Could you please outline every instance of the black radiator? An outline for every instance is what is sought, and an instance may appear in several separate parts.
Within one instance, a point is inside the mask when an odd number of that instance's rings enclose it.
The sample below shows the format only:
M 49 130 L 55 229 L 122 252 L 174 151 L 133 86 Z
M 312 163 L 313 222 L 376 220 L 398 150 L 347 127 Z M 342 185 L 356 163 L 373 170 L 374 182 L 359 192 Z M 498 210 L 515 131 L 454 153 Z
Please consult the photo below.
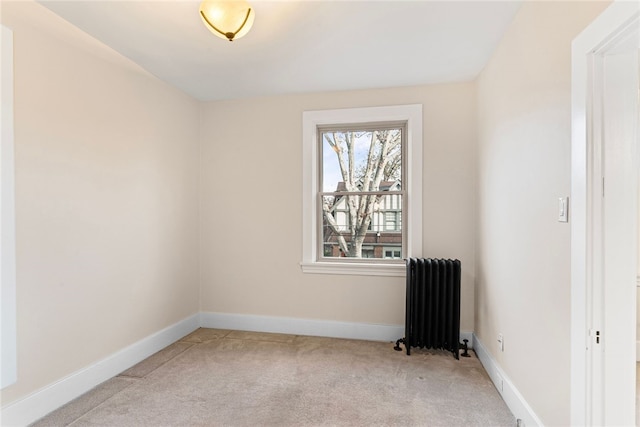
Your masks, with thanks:
M 459 260 L 454 260 L 411 258 L 406 261 L 406 306 L 405 337 L 397 341 L 395 349 L 400 350 L 399 343 L 404 342 L 407 355 L 410 355 L 410 347 L 447 350 L 452 352 L 457 360 L 459 358 L 460 342 L 460 296 L 461 264 Z

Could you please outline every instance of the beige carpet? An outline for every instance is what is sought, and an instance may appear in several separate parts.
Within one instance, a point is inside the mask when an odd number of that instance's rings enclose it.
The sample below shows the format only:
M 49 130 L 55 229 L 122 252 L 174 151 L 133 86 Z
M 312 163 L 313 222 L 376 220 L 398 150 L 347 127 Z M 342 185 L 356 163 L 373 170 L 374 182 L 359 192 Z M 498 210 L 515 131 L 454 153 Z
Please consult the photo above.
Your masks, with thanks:
M 449 352 L 413 350 L 411 356 L 393 350 L 393 344 L 387 343 L 209 329 L 200 329 L 38 421 L 35 426 L 374 426 L 515 426 L 515 420 L 496 390 L 476 357 L 456 359 Z

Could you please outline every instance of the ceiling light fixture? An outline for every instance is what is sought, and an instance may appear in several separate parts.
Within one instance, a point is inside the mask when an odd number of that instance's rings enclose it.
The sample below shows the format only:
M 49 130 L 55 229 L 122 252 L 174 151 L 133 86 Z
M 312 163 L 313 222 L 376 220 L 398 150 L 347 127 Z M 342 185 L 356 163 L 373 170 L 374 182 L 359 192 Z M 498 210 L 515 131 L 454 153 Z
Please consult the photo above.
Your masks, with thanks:
M 219 37 L 232 41 L 241 37 L 248 33 L 253 23 L 255 16 L 254 11 L 246 1 L 242 0 L 205 0 L 200 4 L 199 13 L 206 27 L 214 34 Z

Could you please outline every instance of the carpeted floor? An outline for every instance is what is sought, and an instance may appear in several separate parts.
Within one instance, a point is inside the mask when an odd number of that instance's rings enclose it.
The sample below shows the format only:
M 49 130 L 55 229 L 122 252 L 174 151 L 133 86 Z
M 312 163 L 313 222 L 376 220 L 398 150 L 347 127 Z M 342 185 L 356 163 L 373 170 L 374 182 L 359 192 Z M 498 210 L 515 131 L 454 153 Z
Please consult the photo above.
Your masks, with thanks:
M 411 356 L 393 350 L 393 344 L 387 343 L 209 329 L 200 329 L 36 422 L 35 426 L 377 426 L 514 426 L 516 422 L 476 357 L 455 359 L 449 352 L 413 350 Z

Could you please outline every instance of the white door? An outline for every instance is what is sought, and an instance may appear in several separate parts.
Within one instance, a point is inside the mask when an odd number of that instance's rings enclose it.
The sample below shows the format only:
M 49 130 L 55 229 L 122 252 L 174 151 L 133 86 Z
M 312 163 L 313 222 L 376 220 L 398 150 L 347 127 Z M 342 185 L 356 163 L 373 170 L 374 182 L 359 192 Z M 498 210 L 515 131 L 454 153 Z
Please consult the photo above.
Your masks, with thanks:
M 629 38 L 635 44 L 632 49 L 620 49 L 620 54 L 614 50 L 609 52 L 602 58 L 603 96 L 603 176 L 604 180 L 603 199 L 603 262 L 602 301 L 594 301 L 596 309 L 602 303 L 604 365 L 596 369 L 602 369 L 604 406 L 604 425 L 631 425 L 635 424 L 636 352 L 636 302 L 638 202 L 638 96 L 639 92 L 638 31 Z
M 571 419 L 573 425 L 635 425 L 635 396 L 636 284 L 638 189 L 638 156 L 639 92 L 640 2 L 616 1 L 574 40 L 572 48 L 572 195 L 573 202 L 572 227 L 572 400 Z

